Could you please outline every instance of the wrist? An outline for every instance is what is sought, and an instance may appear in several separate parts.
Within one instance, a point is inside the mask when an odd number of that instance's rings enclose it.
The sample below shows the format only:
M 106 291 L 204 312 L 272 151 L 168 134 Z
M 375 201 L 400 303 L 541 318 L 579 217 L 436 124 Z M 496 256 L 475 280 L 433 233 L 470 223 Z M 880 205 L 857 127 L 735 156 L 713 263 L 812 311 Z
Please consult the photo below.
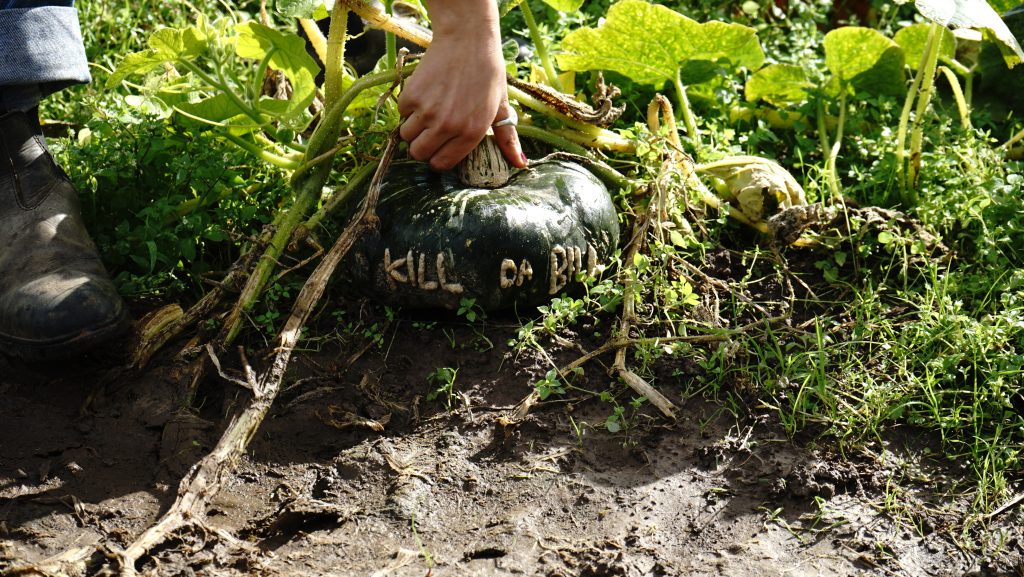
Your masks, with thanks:
M 430 0 L 426 3 L 431 22 L 431 28 L 436 36 L 446 37 L 452 36 L 471 40 L 475 38 L 490 38 L 499 36 L 499 15 L 496 0 Z

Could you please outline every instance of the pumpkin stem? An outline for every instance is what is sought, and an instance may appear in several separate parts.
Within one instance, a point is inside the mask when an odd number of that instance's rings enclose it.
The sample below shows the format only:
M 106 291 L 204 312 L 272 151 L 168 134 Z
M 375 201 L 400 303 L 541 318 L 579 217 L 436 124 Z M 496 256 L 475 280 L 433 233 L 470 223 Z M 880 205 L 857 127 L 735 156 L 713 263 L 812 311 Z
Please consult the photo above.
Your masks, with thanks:
M 501 188 L 508 182 L 514 170 L 504 157 L 494 137 L 488 134 L 466 158 L 457 165 L 456 172 L 459 179 L 465 186 L 476 188 Z

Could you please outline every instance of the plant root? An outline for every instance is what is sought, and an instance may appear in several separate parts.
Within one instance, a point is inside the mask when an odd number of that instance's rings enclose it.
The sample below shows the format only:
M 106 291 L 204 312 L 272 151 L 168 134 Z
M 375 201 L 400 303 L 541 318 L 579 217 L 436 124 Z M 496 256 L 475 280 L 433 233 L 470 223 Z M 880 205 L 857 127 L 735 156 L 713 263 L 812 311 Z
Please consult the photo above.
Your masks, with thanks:
M 38 562 L 21 565 L 3 567 L 4 575 L 11 577 L 66 577 L 76 575 L 84 575 L 86 571 L 87 560 L 97 552 L 95 547 L 84 546 L 72 548 Z

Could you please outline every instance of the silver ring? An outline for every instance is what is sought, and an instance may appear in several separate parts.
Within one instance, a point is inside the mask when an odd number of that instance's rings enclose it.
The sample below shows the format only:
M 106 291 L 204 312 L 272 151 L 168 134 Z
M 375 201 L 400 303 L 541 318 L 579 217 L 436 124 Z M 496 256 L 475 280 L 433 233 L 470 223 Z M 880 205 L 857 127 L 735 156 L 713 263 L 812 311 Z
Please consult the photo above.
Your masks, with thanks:
M 492 124 L 492 128 L 496 128 L 504 126 L 516 126 L 518 123 L 518 117 L 517 113 L 515 109 L 510 107 L 510 112 L 509 116 Z

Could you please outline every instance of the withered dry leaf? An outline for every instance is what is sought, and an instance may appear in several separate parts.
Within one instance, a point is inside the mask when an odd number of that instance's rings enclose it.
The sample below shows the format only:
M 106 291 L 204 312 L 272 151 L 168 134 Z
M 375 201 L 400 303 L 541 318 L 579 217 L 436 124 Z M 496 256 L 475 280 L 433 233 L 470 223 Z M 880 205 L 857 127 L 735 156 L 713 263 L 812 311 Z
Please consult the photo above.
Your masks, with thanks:
M 740 155 L 697 166 L 698 173 L 710 175 L 720 181 L 725 187 L 717 187 L 743 214 L 755 222 L 762 221 L 768 216 L 782 210 L 807 204 L 803 189 L 787 170 L 774 161 L 756 156 Z

